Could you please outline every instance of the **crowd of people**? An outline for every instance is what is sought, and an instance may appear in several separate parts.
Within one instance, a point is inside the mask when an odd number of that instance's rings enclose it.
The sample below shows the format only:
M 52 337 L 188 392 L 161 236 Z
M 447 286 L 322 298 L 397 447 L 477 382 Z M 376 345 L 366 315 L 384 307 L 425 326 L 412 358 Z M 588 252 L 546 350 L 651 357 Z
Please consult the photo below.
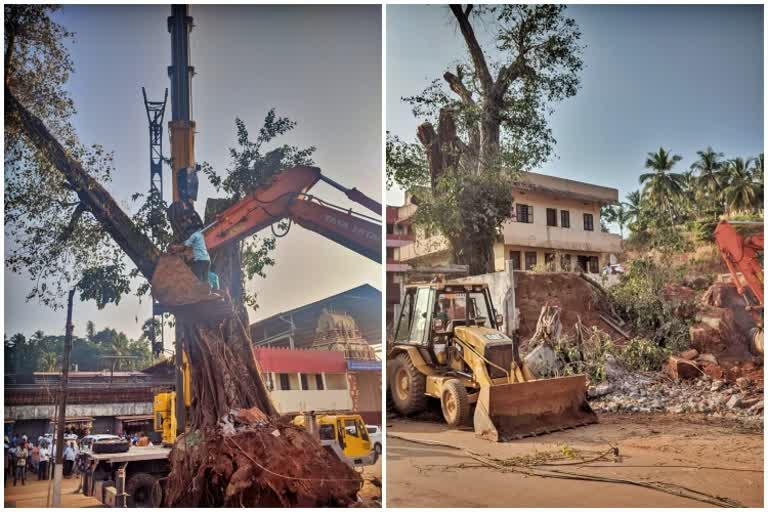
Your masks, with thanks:
M 5 486 L 11 480 L 14 486 L 26 484 L 28 473 L 37 474 L 37 480 L 46 480 L 50 478 L 55 460 L 55 445 L 47 438 L 41 436 L 36 443 L 29 440 L 26 434 L 19 436 L 12 434 L 4 438 L 5 465 L 4 478 Z M 70 440 L 65 442 L 63 454 L 63 476 L 70 479 L 76 473 L 79 450 L 75 441 Z

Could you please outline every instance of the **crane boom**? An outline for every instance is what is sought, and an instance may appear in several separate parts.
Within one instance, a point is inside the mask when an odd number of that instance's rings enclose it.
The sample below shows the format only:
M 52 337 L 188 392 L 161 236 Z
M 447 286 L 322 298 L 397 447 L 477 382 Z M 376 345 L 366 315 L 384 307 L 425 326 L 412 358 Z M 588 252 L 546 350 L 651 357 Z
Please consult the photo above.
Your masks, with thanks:
M 186 179 L 186 170 L 195 168 L 194 143 L 195 122 L 191 118 L 191 81 L 194 74 L 194 69 L 190 64 L 189 37 L 193 24 L 193 20 L 188 14 L 188 5 L 172 5 L 172 14 L 168 19 L 168 30 L 171 36 L 171 65 L 168 69 L 171 86 L 171 109 L 172 119 L 169 124 L 170 131 L 173 203 L 183 200 L 189 200 Z

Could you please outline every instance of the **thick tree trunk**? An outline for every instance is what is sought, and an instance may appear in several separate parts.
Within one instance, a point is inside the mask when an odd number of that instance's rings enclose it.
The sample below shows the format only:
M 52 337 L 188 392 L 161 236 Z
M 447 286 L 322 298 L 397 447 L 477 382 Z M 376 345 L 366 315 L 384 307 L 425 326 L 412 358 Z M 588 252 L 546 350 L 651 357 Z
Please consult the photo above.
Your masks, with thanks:
M 43 123 L 19 102 L 7 86 L 5 92 L 5 116 L 17 116 L 26 135 L 31 141 L 64 176 L 71 188 L 76 192 L 81 203 L 88 209 L 147 279 L 151 280 L 160 252 L 148 238 L 136 228 L 131 220 L 103 187 L 98 182 L 85 172 L 80 163 L 70 158 L 64 148 L 50 133 Z
M 256 364 L 247 327 L 247 313 L 217 325 L 210 325 L 204 320 L 177 316 L 182 346 L 188 355 L 192 377 L 192 397 L 187 432 L 179 437 L 170 457 L 172 470 L 166 481 L 165 502 L 167 506 L 302 506 L 304 507 L 354 505 L 362 480 L 356 472 L 325 449 L 303 429 L 293 426 L 275 410 Z M 6 116 L 16 115 L 26 136 L 64 176 L 81 201 L 131 259 L 147 279 L 151 280 L 160 253 L 150 240 L 139 231 L 106 190 L 83 170 L 79 162 L 69 158 L 61 144 L 51 135 L 42 122 L 21 105 L 6 86 L 5 93 Z M 242 276 L 239 267 L 239 250 L 228 250 L 221 256 L 223 282 L 238 297 L 242 298 Z
M 417 128 L 417 137 L 425 149 L 430 175 L 433 194 L 437 194 L 436 182 L 449 168 L 459 172 L 475 172 L 477 155 L 472 149 L 464 145 L 458 136 L 451 109 L 441 109 L 437 131 L 428 121 Z M 494 272 L 493 234 L 469 232 L 456 225 L 451 233 L 442 233 L 449 241 L 453 263 L 469 265 L 470 275 Z

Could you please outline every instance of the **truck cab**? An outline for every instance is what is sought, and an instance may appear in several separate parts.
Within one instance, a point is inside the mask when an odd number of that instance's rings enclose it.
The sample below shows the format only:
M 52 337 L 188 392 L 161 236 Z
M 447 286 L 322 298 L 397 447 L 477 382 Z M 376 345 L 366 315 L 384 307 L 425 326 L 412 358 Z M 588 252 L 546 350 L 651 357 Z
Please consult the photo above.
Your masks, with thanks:
M 378 456 L 372 445 L 366 426 L 360 415 L 352 414 L 317 415 L 311 413 L 296 416 L 292 424 L 308 429 L 311 434 L 315 432 L 322 445 L 336 454 L 339 458 L 353 467 L 365 466 L 374 464 Z M 312 425 L 313 421 L 316 425 Z

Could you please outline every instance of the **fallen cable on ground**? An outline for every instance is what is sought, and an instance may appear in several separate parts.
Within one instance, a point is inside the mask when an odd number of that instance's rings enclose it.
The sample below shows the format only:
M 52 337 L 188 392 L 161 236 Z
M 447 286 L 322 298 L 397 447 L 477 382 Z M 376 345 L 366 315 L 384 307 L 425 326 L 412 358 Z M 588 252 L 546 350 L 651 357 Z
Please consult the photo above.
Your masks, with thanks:
M 481 463 L 481 466 L 463 466 L 468 467 L 490 467 L 503 472 L 512 472 L 530 476 L 571 480 L 578 480 L 630 485 L 641 487 L 716 506 L 730 508 L 744 507 L 740 503 L 729 498 L 712 495 L 676 484 L 655 481 L 645 482 L 622 478 L 605 477 L 598 475 L 585 474 L 553 469 L 537 469 L 538 463 L 527 466 L 505 466 L 490 459 L 486 456 L 458 446 L 430 440 L 417 440 L 390 432 L 386 436 L 413 443 L 428 446 L 437 446 L 459 451 L 471 458 Z M 610 448 L 606 453 L 614 452 L 614 448 Z M 621 464 L 616 466 L 600 466 L 603 467 L 621 467 Z M 564 465 L 572 465 L 568 463 Z

